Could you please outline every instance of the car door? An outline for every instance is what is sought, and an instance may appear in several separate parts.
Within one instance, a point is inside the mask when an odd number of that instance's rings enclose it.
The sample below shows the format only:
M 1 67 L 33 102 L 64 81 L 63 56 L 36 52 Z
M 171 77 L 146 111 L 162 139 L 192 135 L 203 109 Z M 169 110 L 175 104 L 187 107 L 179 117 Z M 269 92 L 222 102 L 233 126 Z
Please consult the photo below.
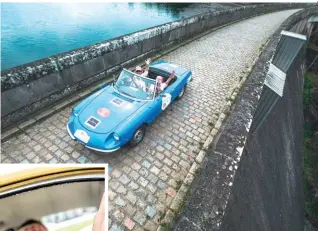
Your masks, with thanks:
M 157 95 L 154 99 L 154 100 L 148 103 L 148 107 L 146 109 L 146 121 L 149 125 L 162 111 L 163 97 L 161 95 Z
M 156 96 L 153 101 L 149 102 L 146 111 L 146 121 L 147 123 L 151 123 L 157 116 L 169 106 L 172 101 L 173 93 L 171 89 L 168 89 L 170 86 L 168 88 L 161 92 L 157 95 Z
M 175 81 L 165 89 L 156 96 L 154 100 L 150 102 L 146 112 L 147 116 L 147 123 L 151 123 L 154 119 L 172 103 L 178 95 L 178 93 L 181 89 L 181 85 L 179 79 Z
M 180 86 L 180 82 L 178 78 L 176 77 L 177 79 L 162 92 L 164 94 L 169 95 L 167 96 L 171 98 L 171 99 L 168 105 L 167 106 L 172 102 L 173 102 L 178 95 L 178 93 L 181 89 Z

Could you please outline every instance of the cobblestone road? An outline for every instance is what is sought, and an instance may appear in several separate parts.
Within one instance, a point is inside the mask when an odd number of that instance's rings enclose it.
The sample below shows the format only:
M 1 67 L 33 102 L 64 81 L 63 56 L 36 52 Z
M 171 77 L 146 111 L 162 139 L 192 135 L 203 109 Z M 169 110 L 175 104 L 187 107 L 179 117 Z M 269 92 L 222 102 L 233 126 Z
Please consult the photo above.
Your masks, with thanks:
M 124 148 L 114 153 L 107 155 L 102 155 L 85 149 L 70 138 L 65 129 L 66 122 L 71 111 L 71 106 L 28 129 L 23 133 L 2 143 L 2 163 L 8 163 L 19 162 L 28 163 L 109 163 L 110 176 L 109 185 L 109 205 L 110 231 L 129 230 L 156 230 L 158 226 L 158 219 L 169 205 L 176 194 L 176 190 L 185 177 L 201 146 L 205 141 L 210 131 L 209 122 L 213 113 L 219 109 L 224 103 L 232 85 L 238 81 L 240 77 L 251 63 L 259 54 L 259 49 L 286 18 L 296 11 L 291 11 L 278 12 L 256 17 L 222 28 L 184 46 L 166 55 L 163 59 L 175 62 L 193 71 L 194 80 L 188 87 L 183 99 L 174 103 L 149 126 L 145 139 L 140 145 L 133 149 Z

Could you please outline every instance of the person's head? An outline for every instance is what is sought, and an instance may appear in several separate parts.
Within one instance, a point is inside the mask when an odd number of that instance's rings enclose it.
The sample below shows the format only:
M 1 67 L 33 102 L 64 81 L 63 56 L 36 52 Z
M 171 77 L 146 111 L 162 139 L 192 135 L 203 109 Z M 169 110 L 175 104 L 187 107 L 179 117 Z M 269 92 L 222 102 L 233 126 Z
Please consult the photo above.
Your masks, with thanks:
M 139 66 L 137 66 L 135 70 L 136 74 L 141 75 L 143 72 L 141 67 Z
M 47 231 L 47 228 L 39 221 L 32 219 L 30 219 L 28 220 L 18 227 L 17 231 L 30 231 L 28 230 L 35 231 Z
M 159 84 L 163 83 L 164 80 L 162 76 L 158 76 L 157 75 L 156 80 Z

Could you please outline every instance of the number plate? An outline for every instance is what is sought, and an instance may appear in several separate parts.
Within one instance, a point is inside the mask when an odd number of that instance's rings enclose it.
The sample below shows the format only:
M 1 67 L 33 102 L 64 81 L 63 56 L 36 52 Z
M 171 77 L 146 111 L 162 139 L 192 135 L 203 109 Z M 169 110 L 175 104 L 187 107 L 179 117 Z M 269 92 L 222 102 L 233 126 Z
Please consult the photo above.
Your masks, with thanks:
M 165 93 L 162 98 L 162 110 L 165 110 L 167 108 L 171 101 L 171 94 Z
M 74 136 L 80 140 L 81 141 L 85 143 L 89 143 L 88 142 L 90 138 L 86 132 L 82 130 L 76 130 L 76 133 L 75 131 Z

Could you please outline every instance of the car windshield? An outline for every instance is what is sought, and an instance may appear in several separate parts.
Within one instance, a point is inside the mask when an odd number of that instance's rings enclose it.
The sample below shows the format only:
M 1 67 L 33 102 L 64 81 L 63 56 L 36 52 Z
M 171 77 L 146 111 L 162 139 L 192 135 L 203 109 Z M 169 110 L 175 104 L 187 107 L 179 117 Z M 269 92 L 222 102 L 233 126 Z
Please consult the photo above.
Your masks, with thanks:
M 141 100 L 151 100 L 154 98 L 156 86 L 156 81 L 152 79 L 144 77 L 141 76 L 129 71 L 124 69 L 121 73 L 118 79 L 114 85 L 115 89 L 120 93 L 129 97 Z

